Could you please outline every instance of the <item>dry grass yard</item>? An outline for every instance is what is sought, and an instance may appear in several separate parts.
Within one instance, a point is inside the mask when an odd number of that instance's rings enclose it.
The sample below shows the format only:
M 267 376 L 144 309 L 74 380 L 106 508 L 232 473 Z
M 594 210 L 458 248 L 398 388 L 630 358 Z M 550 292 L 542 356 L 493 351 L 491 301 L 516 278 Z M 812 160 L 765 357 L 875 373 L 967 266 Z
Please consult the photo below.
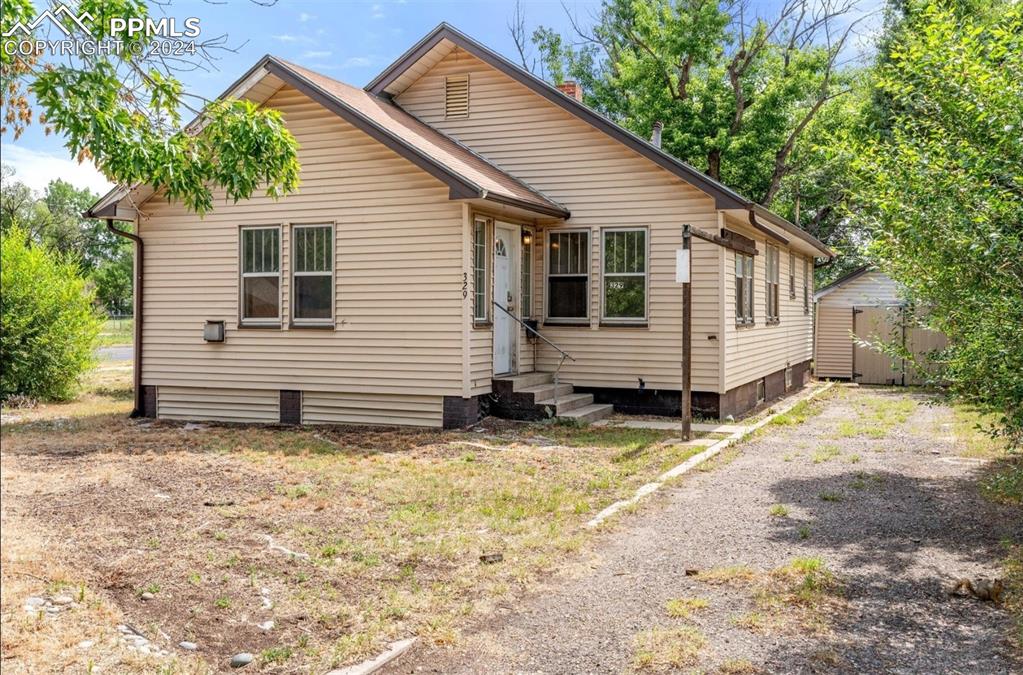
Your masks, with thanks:
M 701 449 L 672 443 L 670 432 L 501 423 L 473 432 L 352 428 L 247 428 L 128 420 L 130 367 L 113 361 L 100 367 L 79 402 L 3 412 L 2 600 L 3 672 L 204 672 L 228 669 L 233 654 L 249 651 L 255 658 L 248 670 L 319 672 L 375 654 L 389 641 L 415 635 L 430 644 L 452 644 L 471 621 L 506 605 L 585 543 L 583 523 L 601 509 Z M 485 565 L 479 556 L 501 553 L 502 561 Z M 194 642 L 195 652 L 178 646 Z

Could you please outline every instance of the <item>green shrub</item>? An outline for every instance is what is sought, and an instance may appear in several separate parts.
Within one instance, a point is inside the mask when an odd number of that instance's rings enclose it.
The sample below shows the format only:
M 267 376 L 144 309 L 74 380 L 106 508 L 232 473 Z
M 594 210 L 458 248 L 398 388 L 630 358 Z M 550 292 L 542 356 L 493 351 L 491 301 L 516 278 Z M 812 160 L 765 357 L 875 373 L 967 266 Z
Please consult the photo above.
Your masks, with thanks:
M 2 237 L 0 256 L 0 360 L 2 371 L 0 378 L 0 399 L 18 395 L 48 400 L 68 400 L 74 396 L 82 376 L 94 363 L 94 349 L 102 324 L 102 318 L 94 305 L 94 291 L 89 289 L 75 261 L 29 243 L 27 234 L 19 228 L 12 228 Z

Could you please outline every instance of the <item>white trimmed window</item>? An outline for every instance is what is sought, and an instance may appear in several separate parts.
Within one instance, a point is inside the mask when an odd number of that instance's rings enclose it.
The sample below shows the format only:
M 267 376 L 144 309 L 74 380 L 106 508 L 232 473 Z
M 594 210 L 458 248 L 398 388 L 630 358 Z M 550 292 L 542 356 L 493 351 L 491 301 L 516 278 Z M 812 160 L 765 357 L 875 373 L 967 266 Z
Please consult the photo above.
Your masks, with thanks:
M 281 226 L 260 226 L 258 227 L 244 227 L 240 229 L 241 319 L 244 324 L 279 324 L 281 317 L 280 311 L 281 297 Z
M 765 270 L 766 288 L 766 319 L 768 324 L 775 324 L 779 322 L 779 251 L 777 247 L 769 245 L 766 252 Z
M 552 322 L 574 322 L 587 321 L 589 316 L 589 284 L 590 234 L 588 230 L 572 230 L 568 231 L 549 231 L 547 253 L 547 286 L 546 319 Z
M 804 314 L 810 314 L 810 295 L 811 281 L 812 267 L 809 260 L 804 258 L 803 261 L 803 306 Z
M 791 301 L 796 298 L 796 257 L 794 252 L 790 252 L 789 259 L 789 281 L 790 291 L 789 295 Z
M 641 322 L 647 319 L 647 230 L 643 228 L 617 228 L 602 230 L 602 319 L 615 322 Z
M 489 320 L 490 310 L 488 299 L 489 293 L 488 275 L 489 245 L 489 221 L 485 218 L 477 217 L 474 221 L 473 246 L 473 276 L 474 310 L 473 317 L 476 322 L 485 322 Z
M 291 233 L 292 268 L 292 318 L 296 325 L 333 323 L 334 310 L 334 227 L 329 224 L 293 225 Z
M 754 256 L 736 251 L 735 256 L 735 312 L 737 325 L 752 325 L 754 321 L 754 306 L 753 302 L 754 288 L 753 278 L 754 262 Z

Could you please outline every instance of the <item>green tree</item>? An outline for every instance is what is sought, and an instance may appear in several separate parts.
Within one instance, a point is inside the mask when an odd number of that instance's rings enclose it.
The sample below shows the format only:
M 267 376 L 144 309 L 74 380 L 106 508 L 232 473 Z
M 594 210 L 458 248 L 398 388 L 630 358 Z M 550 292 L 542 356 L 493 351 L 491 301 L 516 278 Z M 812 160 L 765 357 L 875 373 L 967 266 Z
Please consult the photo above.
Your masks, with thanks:
M 131 245 L 122 238 L 108 231 L 103 221 L 83 218 L 81 214 L 96 201 L 97 195 L 86 189 L 78 189 L 60 178 L 50 182 L 41 198 L 37 197 L 29 187 L 15 180 L 14 170 L 4 164 L 2 190 L 0 197 L 0 230 L 4 233 L 16 225 L 25 231 L 31 242 L 44 246 L 60 254 L 74 257 L 95 286 L 97 299 L 109 312 L 122 314 L 131 312 L 133 258 Z
M 246 199 L 259 188 L 275 199 L 295 190 L 299 181 L 297 143 L 278 112 L 243 100 L 208 101 L 185 91 L 174 70 L 209 67 L 224 37 L 193 43 L 192 53 L 166 58 L 160 46 L 164 38 L 129 31 L 127 25 L 150 18 L 147 4 L 139 0 L 79 0 L 74 11 L 94 17 L 86 31 L 65 13 L 56 14 L 68 36 L 61 39 L 118 41 L 123 47 L 117 54 L 99 53 L 56 57 L 44 51 L 21 55 L 18 45 L 25 41 L 20 33 L 4 39 L 0 53 L 0 92 L 4 114 L 3 133 L 11 132 L 16 139 L 34 119 L 63 137 L 67 150 L 80 161 L 89 157 L 112 182 L 124 185 L 148 183 L 202 215 L 213 207 L 213 188 L 223 188 L 230 200 Z M 37 12 L 29 0 L 3 0 L 0 27 L 6 35 L 16 24 L 30 25 Z M 185 125 L 182 120 L 183 111 L 196 116 L 196 125 Z M 126 19 L 123 30 L 111 22 L 112 18 Z M 42 31 L 50 22 L 42 22 L 36 31 Z
M 132 313 L 133 279 L 133 259 L 132 248 L 129 243 L 125 242 L 112 247 L 113 255 L 102 261 L 92 272 L 91 278 L 95 285 L 97 300 L 109 313 L 123 315 Z
M 43 399 L 66 400 L 74 397 L 82 375 L 93 365 L 96 339 L 102 325 L 102 319 L 95 307 L 93 294 L 74 259 L 33 244 L 25 231 L 16 226 L 4 233 L 0 245 L 0 324 L 2 328 L 0 335 L 0 400 L 19 395 Z
M 877 72 L 878 100 L 886 116 L 874 135 L 855 148 L 856 216 L 871 229 L 871 253 L 906 288 L 911 299 L 928 309 L 928 324 L 949 336 L 950 346 L 940 358 L 953 391 L 967 400 L 1003 411 L 1003 430 L 1017 445 L 1023 438 L 1023 198 L 1023 4 L 999 3 L 995 11 L 971 14 L 934 4 L 908 4 L 905 24 L 890 43 L 890 50 Z
M 543 26 L 532 33 L 531 40 L 541 59 L 528 58 L 524 22 L 520 11 L 509 25 L 525 68 L 540 68 L 542 75 L 556 82 L 568 76 L 583 84 L 586 103 L 642 137 L 649 137 L 654 121 L 663 121 L 662 148 L 761 203 L 795 219 L 797 202 L 801 216 L 809 216 L 826 241 L 838 226 L 847 184 L 839 174 L 848 164 L 825 156 L 825 166 L 816 165 L 822 148 L 804 149 L 804 139 L 815 134 L 818 145 L 826 140 L 825 125 L 847 125 L 851 118 L 841 116 L 850 109 L 835 104 L 853 91 L 854 71 L 841 67 L 839 60 L 855 22 L 846 19 L 855 3 L 817 5 L 799 0 L 784 3 L 773 17 L 754 16 L 748 3 L 721 3 L 710 0 L 605 0 L 591 27 L 577 24 L 575 41 Z M 818 178 L 828 179 L 823 189 L 816 189 Z

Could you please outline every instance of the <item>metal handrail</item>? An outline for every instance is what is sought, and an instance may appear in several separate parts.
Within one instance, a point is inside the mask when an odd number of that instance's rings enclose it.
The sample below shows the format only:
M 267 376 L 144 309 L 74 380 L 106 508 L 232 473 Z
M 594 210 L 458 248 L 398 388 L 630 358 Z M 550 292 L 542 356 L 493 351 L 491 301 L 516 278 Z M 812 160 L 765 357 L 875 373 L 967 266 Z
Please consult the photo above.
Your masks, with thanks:
M 507 314 L 527 330 L 562 354 L 563 357 L 573 361 L 577 361 L 573 357 L 548 339 L 539 333 L 537 330 L 530 326 L 521 319 L 515 315 L 508 309 L 500 304 L 495 300 L 493 304 Z
M 558 397 L 559 379 L 560 371 L 566 359 L 570 360 L 574 362 L 576 360 L 561 348 L 542 335 L 535 329 L 514 314 L 507 308 L 501 305 L 496 300 L 492 300 L 493 304 L 531 333 L 549 345 L 561 354 L 561 358 L 557 367 L 553 374 L 553 382 L 554 386 L 553 399 L 556 411 L 558 402 Z

